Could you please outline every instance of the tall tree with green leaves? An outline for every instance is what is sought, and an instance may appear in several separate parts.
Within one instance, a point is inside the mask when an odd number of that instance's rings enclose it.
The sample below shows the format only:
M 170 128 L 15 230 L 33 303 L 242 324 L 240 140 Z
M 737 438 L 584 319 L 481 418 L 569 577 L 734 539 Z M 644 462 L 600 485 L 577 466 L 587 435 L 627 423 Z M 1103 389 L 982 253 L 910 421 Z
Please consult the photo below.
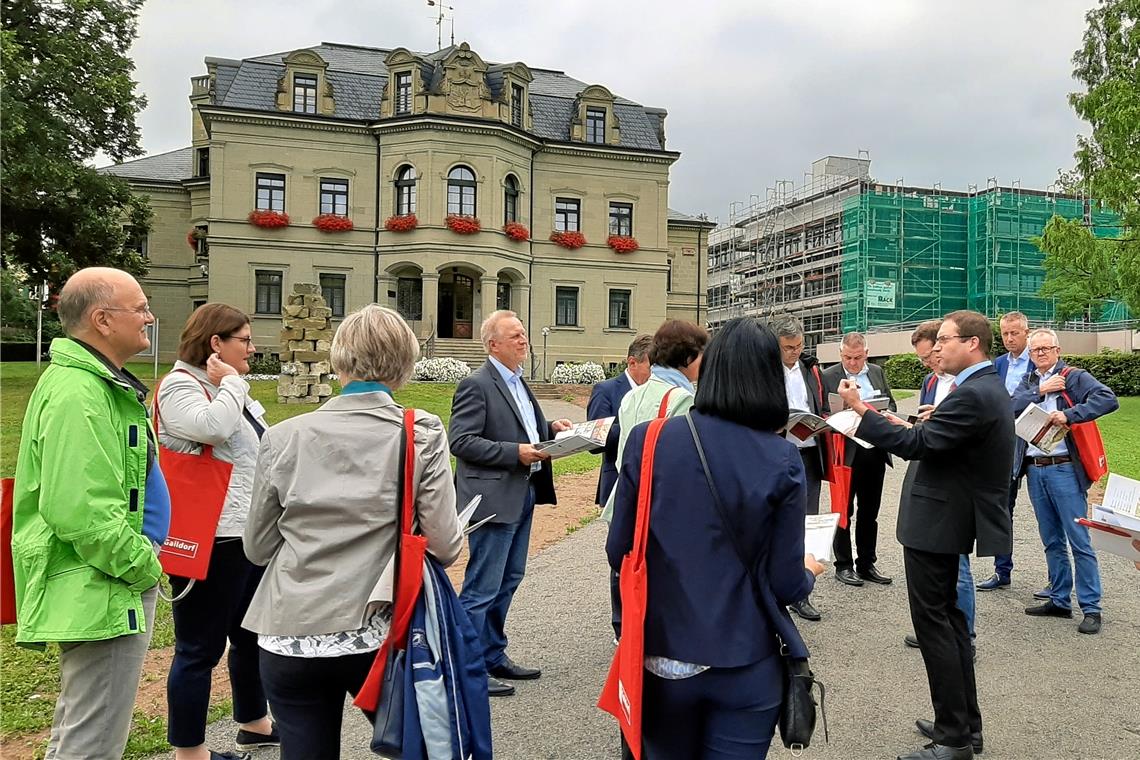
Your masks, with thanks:
M 57 284 L 78 268 L 94 265 L 115 266 L 138 274 L 146 271 L 146 262 L 129 246 L 130 233 L 149 229 L 151 215 L 145 200 L 133 194 L 124 180 L 97 172 L 91 163 L 100 150 L 116 162 L 142 154 L 136 118 L 146 99 L 136 92 L 128 50 L 136 35 L 137 14 L 144 0 L 3 0 L 3 28 L 0 32 L 2 175 L 0 182 L 0 212 L 3 220 L 0 250 L 5 265 L 21 268 L 34 283 L 44 278 Z
M 1041 295 L 1058 298 L 1058 320 L 1090 313 L 1095 317 L 1106 300 L 1124 301 L 1134 315 L 1140 315 L 1140 195 L 1140 0 L 1103 0 L 1086 14 L 1087 27 L 1081 47 L 1073 56 L 1074 76 L 1086 89 L 1069 95 L 1069 102 L 1079 116 L 1091 126 L 1090 134 L 1078 136 L 1075 170 L 1061 177 L 1066 188 L 1101 201 L 1122 216 L 1122 226 L 1118 238 L 1096 238 L 1083 220 L 1052 219 L 1036 242 L 1045 254 L 1046 278 Z

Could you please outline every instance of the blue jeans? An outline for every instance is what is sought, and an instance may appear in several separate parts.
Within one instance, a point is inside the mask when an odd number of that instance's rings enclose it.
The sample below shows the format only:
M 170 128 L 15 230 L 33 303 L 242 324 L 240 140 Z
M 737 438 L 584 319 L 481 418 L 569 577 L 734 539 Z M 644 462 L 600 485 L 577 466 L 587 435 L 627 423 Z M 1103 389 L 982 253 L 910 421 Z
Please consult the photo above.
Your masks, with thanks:
M 957 585 L 957 606 L 965 615 L 971 642 L 976 638 L 975 624 L 976 604 L 976 592 L 968 553 L 960 555 Z
M 484 648 L 484 660 L 488 670 L 499 666 L 506 657 L 507 638 L 505 632 L 505 622 L 513 596 L 524 576 L 535 501 L 534 488 L 530 487 L 520 520 L 513 523 L 487 523 L 469 535 L 469 559 L 459 600 L 463 606 Z
M 1051 587 L 1050 598 L 1057 607 L 1070 609 L 1074 578 L 1073 568 L 1070 564 L 1070 551 L 1075 569 L 1077 599 L 1081 610 L 1085 614 L 1101 612 L 1102 587 L 1096 555 L 1091 545 L 1088 529 L 1074 521 L 1087 516 L 1087 493 L 1080 487 L 1072 462 L 1041 467 L 1028 466 L 1028 486 L 1046 556 Z
M 1012 549 L 1010 554 L 1000 554 L 995 556 L 994 567 L 995 572 L 1000 578 L 1008 580 L 1011 576 L 1013 567 Z M 1007 508 L 1012 522 L 1012 520 L 1020 484 L 1020 478 L 1011 478 Z

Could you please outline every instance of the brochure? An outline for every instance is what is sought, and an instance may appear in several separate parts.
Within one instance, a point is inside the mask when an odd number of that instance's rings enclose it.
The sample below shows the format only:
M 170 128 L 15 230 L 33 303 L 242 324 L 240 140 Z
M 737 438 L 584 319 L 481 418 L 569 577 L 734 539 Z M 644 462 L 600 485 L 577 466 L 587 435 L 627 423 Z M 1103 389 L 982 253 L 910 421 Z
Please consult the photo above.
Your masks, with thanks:
M 858 427 L 861 420 L 860 416 L 852 410 L 845 410 L 831 415 L 825 419 L 808 412 L 794 411 L 790 414 L 788 423 L 785 429 L 788 434 L 801 441 L 805 441 L 822 433 L 834 430 L 849 438 L 865 448 L 872 448 L 872 445 L 858 438 L 854 434 Z
M 1089 528 L 1090 541 L 1094 549 L 1125 557 L 1134 562 L 1140 562 L 1140 553 L 1132 545 L 1133 540 L 1140 540 L 1140 520 L 1108 509 L 1102 506 L 1094 506 L 1092 519 L 1078 518 L 1076 522 Z
M 1140 521 L 1140 481 L 1129 478 L 1113 473 L 1109 473 L 1105 492 L 1103 498 L 1103 508 L 1114 513 Z
M 890 399 L 885 396 L 875 396 L 863 401 L 866 405 L 878 411 L 883 411 L 889 409 Z M 849 408 L 838 393 L 828 393 L 828 402 L 831 413 L 837 413 Z
M 1064 438 L 1067 431 L 1066 427 L 1053 423 L 1050 418 L 1050 413 L 1037 404 L 1030 404 L 1015 421 L 1015 431 L 1018 436 L 1049 455 Z
M 551 441 L 546 441 L 535 444 L 537 449 L 550 455 L 552 460 L 585 451 L 590 451 L 604 446 L 610 430 L 614 422 L 615 417 L 606 417 L 575 424 L 568 430 L 556 434 L 555 439 Z
M 832 552 L 833 542 L 839 519 L 839 513 L 832 512 L 818 515 L 805 515 L 805 553 L 813 554 L 819 562 L 829 562 L 833 560 Z
M 473 525 L 469 524 L 472 516 L 481 502 L 482 496 L 477 494 L 465 506 L 458 514 L 458 520 L 463 529 L 464 536 L 472 532 L 488 522 L 497 515 L 489 515 Z

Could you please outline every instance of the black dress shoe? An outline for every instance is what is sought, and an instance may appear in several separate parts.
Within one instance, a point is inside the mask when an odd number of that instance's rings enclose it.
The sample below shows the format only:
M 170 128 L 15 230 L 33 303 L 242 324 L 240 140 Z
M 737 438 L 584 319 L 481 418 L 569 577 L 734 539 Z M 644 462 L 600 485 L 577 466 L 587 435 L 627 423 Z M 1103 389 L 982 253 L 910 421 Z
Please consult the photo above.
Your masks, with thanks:
M 864 569 L 857 572 L 858 577 L 866 581 L 882 585 L 888 585 L 892 583 L 893 579 L 889 577 L 882 575 L 873 564 Z
M 524 667 L 515 663 L 508 657 L 504 657 L 503 661 L 498 665 L 488 671 L 489 675 L 493 676 L 500 679 L 521 680 L 533 680 L 541 677 L 541 670 L 537 669 Z
M 503 697 L 510 696 L 515 694 L 515 686 L 504 683 L 491 676 L 487 676 L 488 690 L 489 697 Z
M 929 739 L 933 739 L 934 724 L 933 721 L 918 719 L 916 722 L 916 727 L 920 734 Z M 971 732 L 970 737 L 971 746 L 975 755 L 982 754 L 984 746 L 982 732 Z
M 1001 576 L 995 572 L 987 579 L 981 582 L 976 585 L 976 590 L 983 591 L 989 591 L 1004 587 L 1010 586 L 1011 582 L 1010 578 Z
M 821 613 L 811 604 L 810 599 L 805 599 L 800 602 L 789 605 L 789 609 L 805 620 L 812 621 L 817 621 L 821 620 Z
M 906 755 L 898 756 L 897 760 L 972 760 L 974 753 L 972 747 L 968 745 L 956 748 L 932 743 L 927 745 L 921 750 Z
M 919 648 L 920 646 L 916 635 L 912 633 L 913 634 L 907 634 L 904 638 L 904 642 L 908 647 L 915 648 Z
M 1025 614 L 1032 616 L 1046 616 L 1068 618 L 1072 618 L 1072 609 L 1061 607 L 1055 604 L 1051 599 L 1041 604 L 1030 606 L 1025 608 Z
M 1102 623 L 1102 618 L 1100 613 L 1090 613 L 1084 615 L 1082 622 L 1078 625 L 1078 631 L 1083 634 L 1094 634 L 1099 633 Z
M 863 580 L 859 578 L 851 568 L 836 569 L 836 579 L 847 585 L 854 586 L 863 586 L 864 584 Z

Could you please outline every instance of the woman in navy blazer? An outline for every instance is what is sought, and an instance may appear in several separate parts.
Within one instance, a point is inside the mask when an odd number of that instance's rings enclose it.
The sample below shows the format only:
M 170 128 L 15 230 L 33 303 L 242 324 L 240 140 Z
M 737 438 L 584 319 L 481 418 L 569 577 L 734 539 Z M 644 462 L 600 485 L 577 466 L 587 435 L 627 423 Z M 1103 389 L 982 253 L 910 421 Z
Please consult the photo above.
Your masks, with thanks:
M 753 318 L 731 320 L 715 335 L 704 355 L 692 417 L 732 528 L 726 527 L 717 511 L 686 418 L 666 421 L 657 444 L 647 553 L 648 593 L 645 633 L 645 681 L 643 701 L 643 749 L 648 759 L 764 758 L 772 738 L 782 696 L 783 680 L 775 628 L 755 601 L 748 572 L 734 549 L 728 530 L 738 533 L 758 579 L 766 579 L 780 606 L 806 599 L 823 567 L 804 551 L 805 472 L 796 447 L 776 433 L 787 423 L 788 409 L 779 349 L 774 333 Z M 606 547 L 610 565 L 616 570 L 632 547 L 643 446 L 648 423 L 632 430 L 621 469 L 614 514 Z

